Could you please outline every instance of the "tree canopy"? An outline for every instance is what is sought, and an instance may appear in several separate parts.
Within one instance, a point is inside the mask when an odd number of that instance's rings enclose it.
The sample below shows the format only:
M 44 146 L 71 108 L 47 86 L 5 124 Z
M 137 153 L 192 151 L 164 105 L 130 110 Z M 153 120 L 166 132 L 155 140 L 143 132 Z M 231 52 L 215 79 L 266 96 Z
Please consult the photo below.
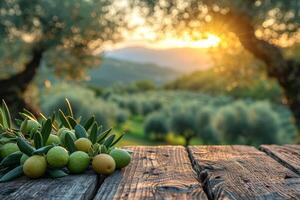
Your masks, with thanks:
M 50 0 L 33 0 L 29 1 L 19 0 L 4 0 L 0 2 L 0 68 L 1 72 L 0 79 L 0 97 L 5 99 L 10 104 L 19 104 L 19 107 L 27 106 L 20 102 L 22 96 L 28 85 L 33 79 L 39 66 L 44 65 L 52 68 L 54 72 L 58 75 L 74 79 L 84 78 L 84 73 L 87 68 L 99 65 L 100 59 L 99 53 L 104 44 L 115 42 L 122 38 L 122 28 L 126 28 L 126 19 L 125 10 L 114 1 L 110 0 L 80 0 L 72 1 Z
M 244 22 L 242 18 L 248 17 L 257 37 L 282 45 L 290 45 L 295 42 L 299 42 L 299 38 L 295 36 L 299 35 L 300 7 L 300 2 L 296 0 L 284 1 L 286 0 L 267 0 L 263 1 L 259 0 L 180 0 L 173 1 L 157 0 L 132 0 L 133 4 L 137 4 L 141 6 L 141 12 L 147 17 L 147 21 L 155 25 L 158 31 L 163 28 L 168 30 L 167 35 L 171 32 L 178 34 L 190 34 L 193 38 L 202 37 L 201 33 L 205 31 L 211 31 L 217 35 L 230 34 L 230 30 L 234 32 L 238 31 L 242 34 L 249 34 L 247 29 L 241 29 Z M 281 40 L 284 40 L 285 44 L 283 44 Z M 162 16 L 164 20 L 161 20 Z
M 300 62 L 294 58 L 286 58 L 282 52 L 282 48 L 296 44 L 300 42 L 300 2 L 297 0 L 284 1 L 286 0 L 185 0 L 170 1 L 160 0 L 132 0 L 132 5 L 139 5 L 141 9 L 141 13 L 147 17 L 147 22 L 157 29 L 163 35 L 168 35 L 172 34 L 181 35 L 188 35 L 195 39 L 203 36 L 203 32 L 211 32 L 221 37 L 226 44 L 231 48 L 237 43 L 259 60 L 263 61 L 266 66 L 266 70 L 269 77 L 276 78 L 278 82 L 283 89 L 288 103 L 293 113 L 300 129 L 300 96 L 299 92 L 300 84 L 299 78 L 300 74 Z
M 5 0 L 0 2 L 0 47 L 2 61 L 0 65 L 1 69 L 22 68 L 22 63 L 32 56 L 32 49 L 37 49 L 40 51 L 45 51 L 45 55 L 48 66 L 54 67 L 58 75 L 69 74 L 65 72 L 75 72 L 72 77 L 77 79 L 78 74 L 81 75 L 80 71 L 86 67 L 93 66 L 100 57 L 94 55 L 96 50 L 102 47 L 105 42 L 112 41 L 114 42 L 120 39 L 120 27 L 125 25 L 120 12 L 117 7 L 112 8 L 113 1 L 107 0 L 93 0 L 89 1 L 83 0 L 74 1 L 46 0 L 34 0 L 30 1 L 16 0 Z M 14 74 L 14 69 L 10 71 Z

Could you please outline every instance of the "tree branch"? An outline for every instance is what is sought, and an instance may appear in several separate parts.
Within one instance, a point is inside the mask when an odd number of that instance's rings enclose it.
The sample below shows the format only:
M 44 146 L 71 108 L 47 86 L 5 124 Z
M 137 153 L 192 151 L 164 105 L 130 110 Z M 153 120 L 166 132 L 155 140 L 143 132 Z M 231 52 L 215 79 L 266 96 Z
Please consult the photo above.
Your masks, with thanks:
M 251 18 L 246 14 L 232 10 L 227 13 L 223 14 L 211 11 L 210 15 L 211 14 L 214 20 L 221 21 L 225 22 L 229 31 L 233 32 L 238 38 L 244 48 L 250 52 L 256 57 L 266 63 L 268 75 L 277 79 L 282 88 L 283 88 L 288 101 L 288 103 L 295 117 L 298 128 L 300 129 L 300 82 L 297 77 L 300 77 L 300 64 L 293 60 L 287 60 L 284 58 L 280 48 L 263 40 L 256 37 L 255 32 L 254 26 L 251 22 Z
M 4 99 L 9 106 L 10 107 L 11 107 L 14 113 L 12 114 L 16 115 L 17 112 L 21 111 L 24 107 L 30 110 L 34 113 L 37 113 L 36 109 L 33 109 L 33 107 L 25 102 L 23 98 L 23 94 L 32 80 L 33 80 L 36 74 L 38 68 L 42 59 L 42 57 L 44 50 L 43 48 L 34 48 L 32 51 L 32 57 L 25 65 L 25 69 L 19 73 L 16 74 L 8 78 L 1 80 L 0 81 L 0 99 Z

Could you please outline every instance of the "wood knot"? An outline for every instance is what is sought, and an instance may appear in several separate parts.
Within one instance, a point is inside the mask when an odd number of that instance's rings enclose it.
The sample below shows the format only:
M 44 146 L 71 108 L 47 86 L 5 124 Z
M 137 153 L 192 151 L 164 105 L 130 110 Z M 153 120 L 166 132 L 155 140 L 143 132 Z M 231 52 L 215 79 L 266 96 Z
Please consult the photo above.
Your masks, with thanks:
M 288 179 L 293 178 L 293 177 L 287 174 L 286 174 L 284 178 L 284 179 Z
M 175 183 L 164 183 L 161 185 L 154 186 L 156 191 L 164 192 L 181 193 L 185 193 L 193 191 L 194 189 L 199 187 L 199 185 L 193 185 L 195 184 L 189 185 L 177 183 L 173 182 Z
M 150 168 L 149 170 L 144 172 L 143 174 L 146 175 L 147 174 L 148 175 L 152 175 L 157 176 L 162 174 L 162 173 L 159 169 L 155 168 Z

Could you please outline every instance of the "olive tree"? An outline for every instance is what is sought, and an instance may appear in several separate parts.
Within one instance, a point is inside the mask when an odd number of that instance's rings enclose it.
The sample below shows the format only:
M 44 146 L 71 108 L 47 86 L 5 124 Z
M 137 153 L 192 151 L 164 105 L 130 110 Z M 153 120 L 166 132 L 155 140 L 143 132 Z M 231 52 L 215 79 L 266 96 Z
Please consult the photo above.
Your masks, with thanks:
M 193 138 L 196 136 L 195 127 L 195 121 L 192 112 L 180 110 L 173 113 L 172 114 L 170 117 L 170 129 L 176 134 L 181 136 L 185 138 L 185 146 L 188 146 Z
M 78 0 L 74 1 L 68 0 L 64 1 L 58 0 L 32 0 L 28 1 L 20 0 L 0 0 L 0 68 L 1 72 L 0 79 L 0 98 L 4 98 L 11 107 L 16 111 L 23 107 L 28 107 L 22 97 L 28 86 L 34 78 L 39 67 L 43 64 L 52 68 L 56 75 L 65 76 L 74 79 L 83 78 L 85 69 L 98 65 L 100 57 L 96 52 L 100 52 L 102 46 L 109 42 L 115 42 L 122 38 L 121 27 L 126 26 L 124 16 L 121 12 L 125 12 L 125 10 L 118 7 L 113 0 Z
M 148 137 L 151 138 L 151 136 L 154 136 L 155 140 L 163 140 L 168 131 L 168 126 L 166 120 L 166 116 L 161 112 L 157 112 L 150 114 L 146 119 L 144 125 L 144 130 Z
M 131 0 L 133 5 L 137 5 L 141 7 L 141 12 L 147 17 L 147 21 L 151 23 L 156 30 L 162 30 L 161 34 L 169 34 L 173 30 L 178 34 L 183 34 L 189 31 L 192 37 L 198 38 L 199 33 L 207 30 L 217 34 L 234 35 L 244 49 L 248 51 L 258 59 L 264 62 L 269 76 L 276 79 L 285 92 L 287 103 L 290 107 L 293 113 L 299 129 L 300 127 L 300 62 L 294 58 L 285 57 L 281 48 L 299 42 L 300 26 L 299 27 L 300 17 L 300 0 L 195 0 L 178 0 L 174 1 L 156 0 Z

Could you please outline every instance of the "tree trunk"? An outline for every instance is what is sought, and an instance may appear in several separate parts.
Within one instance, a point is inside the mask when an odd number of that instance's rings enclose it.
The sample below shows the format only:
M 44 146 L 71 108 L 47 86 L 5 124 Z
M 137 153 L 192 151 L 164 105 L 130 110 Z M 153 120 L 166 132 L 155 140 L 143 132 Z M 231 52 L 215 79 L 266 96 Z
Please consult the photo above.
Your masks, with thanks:
M 226 15 L 221 14 L 212 12 L 212 16 L 217 20 L 225 21 L 228 29 L 236 35 L 239 39 L 244 48 L 250 52 L 256 57 L 266 63 L 267 71 L 269 76 L 277 79 L 280 85 L 283 89 L 287 98 L 287 102 L 295 118 L 296 124 L 300 131 L 300 67 L 300 63 L 293 60 L 288 60 L 284 59 L 283 55 L 280 48 L 263 40 L 259 39 L 255 36 L 255 30 L 248 15 L 244 13 L 240 13 L 235 11 L 229 11 Z
M 23 95 L 31 81 L 33 80 L 35 76 L 41 60 L 42 59 L 43 49 L 39 48 L 34 48 L 32 52 L 32 57 L 25 65 L 25 69 L 21 72 L 14 75 L 6 79 L 0 80 L 0 99 L 4 99 L 8 105 L 14 117 L 16 116 L 18 112 L 25 108 L 31 111 L 35 114 L 38 114 L 39 111 L 33 108 L 30 104 L 30 102 L 28 103 L 24 101 Z
M 186 147 L 189 146 L 191 141 L 192 137 L 186 137 L 185 140 L 185 145 Z

